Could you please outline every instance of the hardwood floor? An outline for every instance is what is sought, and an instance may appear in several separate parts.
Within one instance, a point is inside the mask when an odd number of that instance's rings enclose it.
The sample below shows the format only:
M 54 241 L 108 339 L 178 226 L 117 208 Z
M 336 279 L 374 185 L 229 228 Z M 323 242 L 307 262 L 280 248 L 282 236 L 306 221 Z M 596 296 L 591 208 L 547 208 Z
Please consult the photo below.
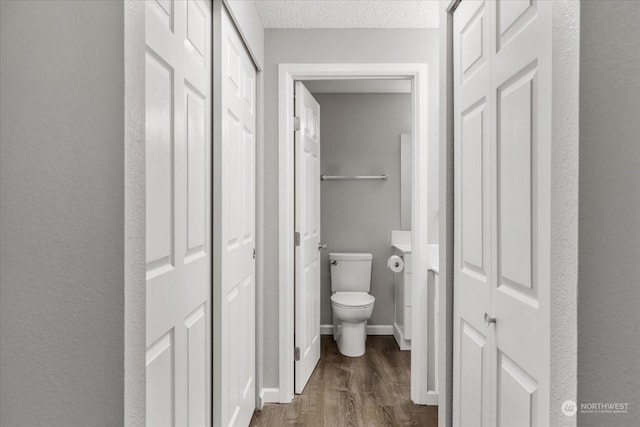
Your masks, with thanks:
M 410 352 L 400 351 L 392 336 L 370 336 L 367 340 L 367 348 L 364 356 L 357 358 L 349 358 L 340 354 L 331 336 L 321 336 L 322 356 L 302 395 L 296 396 L 291 404 L 265 404 L 263 410 L 254 412 L 250 426 L 283 426 L 287 425 L 340 427 L 345 426 L 394 426 L 415 425 L 428 427 L 437 426 L 437 407 L 416 405 L 410 401 Z

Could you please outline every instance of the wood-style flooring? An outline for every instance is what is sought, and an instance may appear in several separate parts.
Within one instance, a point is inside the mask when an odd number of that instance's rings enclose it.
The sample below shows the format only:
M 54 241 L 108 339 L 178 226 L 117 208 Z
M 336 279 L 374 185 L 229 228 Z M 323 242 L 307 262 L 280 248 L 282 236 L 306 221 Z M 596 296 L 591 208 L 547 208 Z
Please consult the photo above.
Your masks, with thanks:
M 416 405 L 410 401 L 410 351 L 400 351 L 392 336 L 368 336 L 365 355 L 357 358 L 350 358 L 340 354 L 336 344 L 331 336 L 322 336 L 321 341 L 322 353 L 320 361 L 302 394 L 296 396 L 291 404 L 265 404 L 263 410 L 255 411 L 250 426 L 286 426 L 286 425 L 339 427 L 344 426 L 398 426 L 413 425 L 429 427 L 437 425 L 437 407 Z

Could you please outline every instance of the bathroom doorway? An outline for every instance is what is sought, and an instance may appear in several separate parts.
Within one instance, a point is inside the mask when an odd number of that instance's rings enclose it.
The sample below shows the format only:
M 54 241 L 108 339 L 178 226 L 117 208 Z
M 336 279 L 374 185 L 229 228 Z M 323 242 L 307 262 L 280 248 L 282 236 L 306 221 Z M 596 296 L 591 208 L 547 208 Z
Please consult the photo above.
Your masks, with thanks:
M 312 343 L 318 334 L 333 334 L 333 323 L 322 323 L 332 318 L 330 307 L 315 305 L 322 312 L 309 317 L 307 306 L 298 308 L 296 292 L 296 244 L 298 240 L 296 219 L 297 203 L 307 203 L 310 199 L 296 200 L 296 191 L 300 185 L 296 179 L 295 130 L 298 123 L 294 98 L 297 82 L 303 82 L 322 98 L 322 91 L 338 91 L 343 87 L 360 85 L 366 87 L 398 85 L 406 87 L 410 128 L 397 133 L 395 147 L 398 153 L 398 164 L 392 180 L 398 184 L 396 196 L 400 205 L 400 159 L 401 139 L 411 148 L 411 162 L 410 216 L 411 225 L 404 235 L 405 239 L 395 243 L 411 245 L 412 271 L 409 289 L 412 308 L 405 312 L 413 325 L 432 325 L 433 308 L 429 309 L 428 271 L 429 267 L 429 247 L 427 243 L 427 126 L 426 111 L 427 97 L 426 88 L 427 68 L 425 64 L 281 64 L 279 68 L 280 196 L 280 307 L 280 378 L 279 403 L 289 403 L 300 389 L 296 381 L 295 359 L 305 354 L 320 355 L 319 350 L 295 347 L 300 338 L 296 322 L 300 313 L 308 314 L 306 319 L 315 318 L 316 324 L 306 326 L 310 336 L 305 342 Z M 412 329 L 410 364 L 411 368 L 410 389 L 411 401 L 416 404 L 437 404 L 437 397 L 429 392 L 428 378 L 438 377 L 432 369 L 429 373 L 429 335 L 425 326 Z M 318 158 L 317 167 L 310 176 L 317 176 L 318 189 L 330 183 L 335 191 L 340 179 L 331 178 L 348 176 L 350 181 L 360 180 L 373 181 L 359 184 L 384 186 L 389 183 L 389 172 L 372 170 L 377 166 L 373 163 L 361 171 L 348 172 L 337 167 L 332 171 L 329 164 L 323 164 Z M 323 251 L 323 235 L 319 231 L 313 248 L 317 253 L 318 273 L 325 276 L 325 285 L 316 297 L 327 299 L 330 294 L 326 279 L 330 272 L 328 265 L 329 252 L 345 249 L 327 247 L 327 251 Z M 394 300 L 391 322 L 380 325 L 369 324 L 369 334 L 393 335 L 396 320 Z M 399 211 L 397 230 L 389 230 L 386 255 L 377 255 L 377 269 L 381 260 L 386 269 L 386 258 L 393 253 L 390 231 L 401 232 Z M 384 283 L 390 299 L 395 298 L 393 278 Z M 334 202 L 339 204 L 340 197 L 346 197 L 345 202 L 353 203 L 355 196 L 342 192 Z M 366 152 L 364 155 L 361 165 L 366 165 Z M 376 206 L 368 206 L 370 214 Z M 329 169 L 320 171 L 320 164 Z M 321 181 L 321 174 L 325 174 L 325 181 Z M 367 252 L 365 247 L 358 252 Z M 320 89 L 323 85 L 331 89 Z

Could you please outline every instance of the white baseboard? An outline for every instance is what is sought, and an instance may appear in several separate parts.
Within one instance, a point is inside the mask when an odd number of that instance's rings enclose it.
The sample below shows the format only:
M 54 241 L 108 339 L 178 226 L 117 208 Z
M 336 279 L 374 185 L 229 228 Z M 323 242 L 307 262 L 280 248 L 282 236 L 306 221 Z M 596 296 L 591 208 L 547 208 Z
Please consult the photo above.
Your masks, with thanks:
M 323 335 L 333 335 L 333 325 L 330 324 L 326 325 L 326 324 L 320 326 L 320 334 Z
M 393 326 L 391 325 L 367 325 L 367 335 L 393 335 Z
M 393 335 L 401 351 L 402 350 L 411 350 L 411 341 L 404 338 L 403 329 L 398 324 L 394 322 L 393 327 Z
M 426 405 L 433 406 L 438 406 L 439 404 L 439 393 L 435 391 L 429 391 L 427 392 L 426 401 Z
M 280 403 L 280 392 L 279 388 L 263 388 L 260 393 L 262 402 L 265 403 Z
M 393 335 L 393 325 L 367 325 L 367 335 Z M 333 325 L 331 324 L 320 325 L 320 335 L 333 335 Z

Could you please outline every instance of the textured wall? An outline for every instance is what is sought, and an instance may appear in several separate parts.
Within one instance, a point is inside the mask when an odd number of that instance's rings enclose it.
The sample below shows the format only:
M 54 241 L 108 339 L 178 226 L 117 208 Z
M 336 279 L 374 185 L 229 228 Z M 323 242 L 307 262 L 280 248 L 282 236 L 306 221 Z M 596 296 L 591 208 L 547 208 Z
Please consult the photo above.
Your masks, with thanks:
M 551 176 L 550 249 L 549 260 L 551 277 L 550 300 L 550 357 L 549 424 L 555 426 L 574 426 L 577 418 L 565 416 L 561 410 L 562 402 L 576 398 L 577 346 L 578 220 L 579 122 L 579 40 L 580 22 L 579 11 L 580 3 L 573 1 L 560 1 L 551 3 L 552 15 L 552 115 Z
M 279 275 L 278 242 L 278 98 L 277 67 L 280 63 L 428 63 L 428 138 L 430 142 L 429 169 L 429 206 L 434 207 L 429 213 L 429 243 L 437 243 L 438 165 L 437 147 L 438 143 L 438 30 L 375 30 L 371 29 L 347 30 L 280 30 L 270 29 L 265 31 L 265 162 L 264 166 L 265 210 L 265 250 L 264 317 L 264 387 L 279 387 L 278 358 L 278 297 Z
M 125 181 L 125 228 L 124 269 L 125 291 L 124 336 L 125 341 L 124 370 L 124 426 L 144 426 L 146 419 L 146 261 L 145 250 L 146 222 L 145 131 L 145 4 L 137 0 L 125 0 L 124 5 L 124 37 L 125 57 L 124 62 L 125 90 L 125 139 L 124 143 Z
M 322 282 L 321 324 L 332 324 L 330 296 L 331 292 L 330 272 L 328 254 L 332 252 L 366 252 L 373 253 L 371 293 L 376 299 L 373 312 L 368 325 L 392 325 L 394 317 L 394 301 L 393 274 L 386 266 L 387 258 L 393 253 L 390 244 L 390 231 L 400 229 L 400 133 L 411 133 L 411 94 L 315 94 L 321 108 L 321 172 L 330 175 L 373 175 L 384 173 L 389 175 L 388 181 L 326 181 L 321 183 L 321 241 L 327 244 L 327 250 L 323 251 L 321 264 Z
M 1 1 L 0 6 L 0 142 L 0 425 L 11 427 L 121 425 L 123 420 L 124 299 L 123 295 L 124 231 L 124 148 L 123 3 L 115 1 L 69 2 L 52 1 L 34 2 Z
M 628 402 L 630 414 L 626 415 L 578 415 L 579 426 L 622 426 L 637 425 L 640 415 L 640 144 L 640 2 L 623 1 L 581 2 L 580 115 L 580 178 L 578 360 L 578 402 Z

